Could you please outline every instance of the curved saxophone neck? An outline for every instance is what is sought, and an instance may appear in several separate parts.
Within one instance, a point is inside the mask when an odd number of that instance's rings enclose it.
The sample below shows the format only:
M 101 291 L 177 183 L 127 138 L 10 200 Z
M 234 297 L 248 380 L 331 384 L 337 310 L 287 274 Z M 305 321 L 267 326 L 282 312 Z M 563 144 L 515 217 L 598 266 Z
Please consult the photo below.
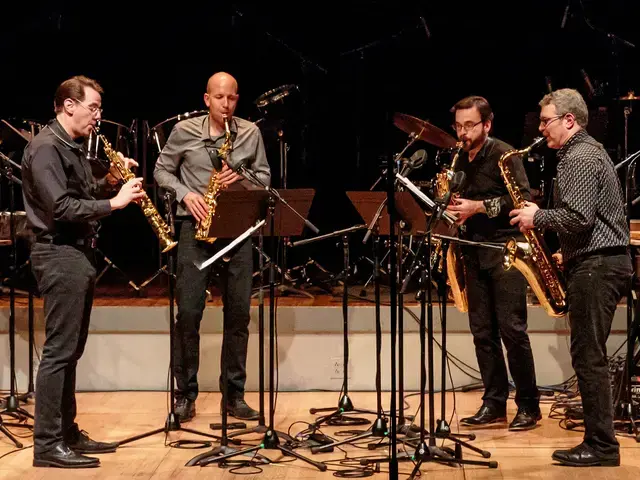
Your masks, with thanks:
M 451 171 L 455 171 L 455 168 L 458 161 L 459 157 L 462 152 L 464 144 L 462 141 L 460 141 L 456 143 L 456 148 L 454 156 L 451 163 Z
M 499 160 L 499 165 L 502 167 L 507 160 L 511 157 L 515 155 L 522 155 L 527 154 L 534 148 L 541 144 L 545 139 L 544 137 L 538 137 L 534 139 L 533 143 L 525 148 L 519 150 L 517 149 L 512 149 L 507 151 L 503 153 Z

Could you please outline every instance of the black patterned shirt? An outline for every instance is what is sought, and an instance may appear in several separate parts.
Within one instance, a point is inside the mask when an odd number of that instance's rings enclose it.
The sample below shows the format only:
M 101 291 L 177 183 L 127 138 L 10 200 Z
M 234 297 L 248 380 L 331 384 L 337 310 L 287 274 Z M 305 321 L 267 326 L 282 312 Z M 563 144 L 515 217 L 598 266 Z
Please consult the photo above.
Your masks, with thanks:
M 554 191 L 554 209 L 538 210 L 534 217 L 534 226 L 541 229 L 548 229 L 557 232 L 563 257 L 565 263 L 576 256 L 609 247 L 629 246 L 629 230 L 625 212 L 622 188 L 612 161 L 604 148 L 583 129 L 571 136 L 558 152 L 557 180 Z

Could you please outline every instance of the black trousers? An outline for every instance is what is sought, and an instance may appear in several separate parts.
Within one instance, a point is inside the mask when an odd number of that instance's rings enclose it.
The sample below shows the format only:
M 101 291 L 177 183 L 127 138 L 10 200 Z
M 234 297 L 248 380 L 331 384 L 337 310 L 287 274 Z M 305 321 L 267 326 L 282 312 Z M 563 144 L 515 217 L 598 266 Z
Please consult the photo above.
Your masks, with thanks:
M 502 348 L 501 339 L 506 349 L 509 369 L 516 387 L 515 401 L 518 407 L 539 408 L 539 393 L 536 383 L 535 369 L 532 351 L 527 331 L 526 279 L 516 268 L 505 271 L 501 264 L 482 270 L 475 261 L 465 263 L 470 328 L 473 335 L 477 359 L 485 390 L 483 397 L 484 403 L 504 410 L 509 394 L 509 381 Z
M 200 325 L 206 303 L 206 290 L 214 276 L 215 272 L 219 273 L 219 286 L 222 292 L 223 310 L 223 343 L 221 355 L 221 373 L 226 365 L 227 381 L 227 399 L 234 399 L 244 397 L 246 377 L 246 362 L 249 332 L 253 262 L 251 237 L 233 249 L 233 255 L 228 262 L 219 260 L 201 271 L 194 265 L 194 261 L 201 262 L 211 257 L 222 248 L 230 243 L 234 239 L 219 239 L 212 245 L 195 240 L 195 227 L 193 221 L 186 220 L 182 223 L 177 254 L 177 273 L 176 300 L 178 308 L 173 356 L 176 382 L 176 397 L 195 400 L 199 392 L 197 376 L 199 368 L 200 352 Z M 220 375 L 220 390 L 224 387 Z
M 606 342 L 610 333 L 613 318 L 618 302 L 628 291 L 633 273 L 630 255 L 594 255 L 567 265 L 568 314 L 571 327 L 571 350 L 572 364 L 578 379 L 578 385 L 583 406 L 585 430 L 584 441 L 598 452 L 605 454 L 619 452 L 619 445 L 615 435 L 613 420 L 614 408 L 612 403 L 611 384 L 608 365 Z
M 44 310 L 46 337 L 35 385 L 36 393 L 34 429 L 34 453 L 39 454 L 48 451 L 64 440 L 71 429 L 75 427 L 76 407 L 75 391 L 77 362 L 82 356 L 87 339 L 95 285 L 96 274 L 93 249 L 84 250 L 65 245 L 55 245 L 35 243 L 31 253 L 32 268 L 44 302 Z

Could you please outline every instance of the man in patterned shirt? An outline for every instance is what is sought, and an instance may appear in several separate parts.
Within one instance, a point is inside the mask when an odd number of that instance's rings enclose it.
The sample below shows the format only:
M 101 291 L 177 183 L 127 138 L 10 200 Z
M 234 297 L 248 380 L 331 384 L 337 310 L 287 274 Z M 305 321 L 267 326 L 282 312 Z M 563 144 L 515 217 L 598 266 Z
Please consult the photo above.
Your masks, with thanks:
M 527 430 L 535 427 L 541 417 L 533 356 L 527 329 L 526 279 L 516 268 L 506 272 L 503 267 L 501 250 L 463 246 L 461 250 L 464 256 L 465 278 L 469 307 L 469 324 L 473 336 L 477 359 L 484 387 L 483 403 L 477 413 L 460 421 L 465 425 L 480 426 L 506 422 L 506 406 L 509 393 L 509 380 L 502 345 L 506 347 L 509 370 L 516 386 L 515 401 L 519 409 L 509 425 L 509 430 Z M 464 237 L 469 240 L 487 242 L 502 242 L 514 236 L 520 236 L 518 229 L 510 224 L 509 212 L 514 206 L 499 169 L 498 160 L 504 152 L 513 149 L 509 144 L 491 136 L 493 113 L 488 101 L 484 97 L 472 96 L 461 100 L 452 108 L 455 118 L 454 128 L 464 148 L 455 168 L 464 171 L 466 179 L 460 191 L 460 198 L 455 199 L 449 209 L 465 227 Z M 513 156 L 511 164 L 516 181 L 524 197 L 530 199 L 529 183 L 520 157 Z
M 571 327 L 571 349 L 572 363 L 577 375 L 584 413 L 585 433 L 583 443 L 569 450 L 556 450 L 552 457 L 563 464 L 574 466 L 614 466 L 620 464 L 619 445 L 615 436 L 606 344 L 618 302 L 628 291 L 633 273 L 629 251 L 629 232 L 625 214 L 622 190 L 611 160 L 604 148 L 587 133 L 588 109 L 580 93 L 572 89 L 561 89 L 548 94 L 541 100 L 540 129 L 549 147 L 558 150 L 557 184 L 554 194 L 555 209 L 542 210 L 532 203 L 511 212 L 512 224 L 519 224 L 521 231 L 533 228 L 548 229 L 557 232 L 562 254 L 560 258 L 567 280 L 568 313 Z

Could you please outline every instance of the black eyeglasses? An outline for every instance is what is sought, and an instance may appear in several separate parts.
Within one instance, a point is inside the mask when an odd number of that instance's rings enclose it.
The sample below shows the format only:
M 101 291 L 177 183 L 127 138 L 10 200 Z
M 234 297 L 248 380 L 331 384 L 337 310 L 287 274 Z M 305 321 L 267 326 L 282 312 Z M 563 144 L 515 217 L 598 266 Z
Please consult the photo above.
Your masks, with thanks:
M 459 131 L 463 130 L 466 132 L 468 132 L 472 130 L 478 125 L 482 123 L 482 120 L 475 123 L 471 122 L 466 122 L 463 124 L 456 123 L 450 127 L 455 131 Z
M 540 127 L 541 125 L 544 129 L 545 128 L 551 123 L 556 120 L 565 116 L 566 115 L 559 115 L 550 118 L 540 117 Z
M 103 113 L 103 109 L 99 107 L 95 106 L 88 106 L 83 103 L 77 99 L 73 98 L 71 99 L 73 100 L 84 108 L 91 112 L 94 115 L 99 112 L 101 114 Z

